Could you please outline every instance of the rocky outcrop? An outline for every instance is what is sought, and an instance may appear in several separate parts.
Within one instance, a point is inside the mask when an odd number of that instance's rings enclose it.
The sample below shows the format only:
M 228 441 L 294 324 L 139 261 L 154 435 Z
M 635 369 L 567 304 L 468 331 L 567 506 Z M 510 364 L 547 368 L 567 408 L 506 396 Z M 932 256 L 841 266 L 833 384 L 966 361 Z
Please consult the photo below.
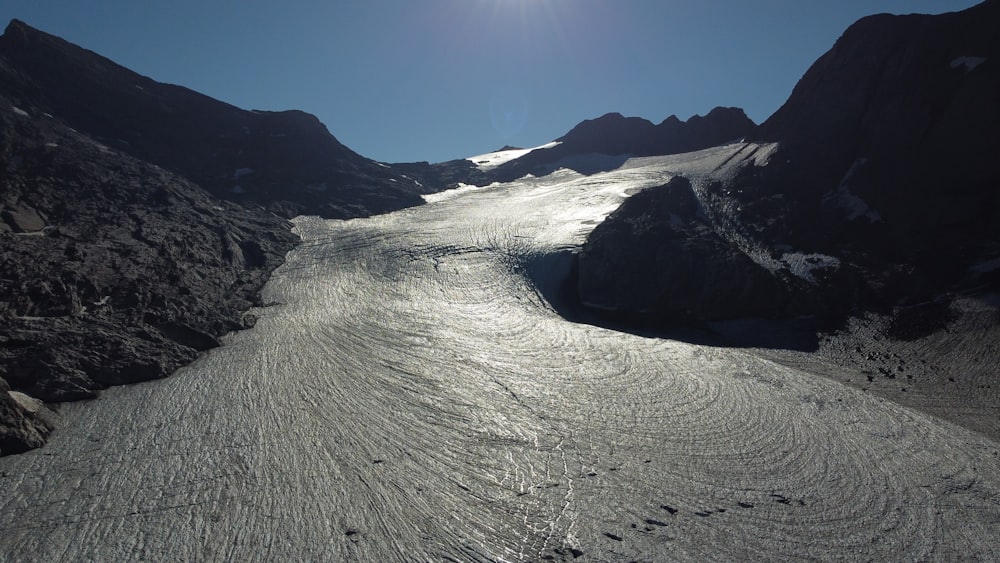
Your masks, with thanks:
M 990 0 L 965 11 L 935 16 L 873 16 L 856 22 L 803 77 L 784 106 L 755 131 L 733 159 L 706 176 L 692 177 L 704 216 L 689 222 L 678 210 L 678 189 L 661 188 L 637 195 L 594 231 L 580 254 L 579 293 L 585 303 L 626 316 L 636 314 L 662 323 L 680 319 L 700 321 L 751 316 L 786 318 L 808 315 L 839 318 L 866 308 L 889 310 L 965 293 L 1000 290 L 1000 172 L 995 165 L 1000 146 L 1000 35 L 1000 0 Z M 747 156 L 778 144 L 765 159 Z M 803 265 L 807 275 L 788 275 Z
M 42 446 L 52 429 L 52 425 L 45 413 L 45 407 L 39 401 L 19 392 L 11 390 L 6 381 L 0 377 L 0 456 L 22 452 Z
M 0 95 L 0 153 L 5 164 L 0 195 L 0 217 L 4 217 L 0 258 L 0 371 L 15 389 L 49 402 L 92 397 L 105 386 L 164 377 L 193 359 L 198 351 L 217 345 L 216 337 L 249 324 L 243 313 L 258 301 L 257 293 L 297 240 L 286 220 L 266 211 L 216 199 L 196 185 L 172 173 L 109 148 L 43 114 L 32 114 Z
M 643 191 L 630 198 L 594 232 L 578 259 L 581 274 L 578 290 L 582 303 L 592 308 L 619 313 L 626 320 L 645 324 L 666 316 L 677 321 L 708 320 L 737 316 L 761 316 L 781 307 L 782 291 L 776 279 L 766 270 L 717 233 L 703 214 L 688 179 L 676 177 L 664 186 Z M 631 242 L 627 248 L 620 247 L 622 239 Z

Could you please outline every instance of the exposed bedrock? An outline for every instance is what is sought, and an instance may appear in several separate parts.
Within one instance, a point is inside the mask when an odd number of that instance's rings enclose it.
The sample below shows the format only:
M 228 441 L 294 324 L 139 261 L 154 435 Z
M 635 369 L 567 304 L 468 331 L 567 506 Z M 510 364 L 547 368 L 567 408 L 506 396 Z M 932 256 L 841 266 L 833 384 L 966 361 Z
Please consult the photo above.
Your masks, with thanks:
M 677 176 L 662 187 L 648 189 L 631 197 L 592 232 L 579 256 L 578 292 L 582 304 L 616 318 L 647 324 L 695 322 L 747 317 L 787 317 L 810 313 L 831 314 L 844 306 L 846 299 L 824 294 L 851 292 L 854 281 L 847 270 L 833 267 L 811 269 L 810 281 L 798 279 L 788 271 L 770 271 L 714 227 L 695 196 L 689 179 Z
M 218 345 L 218 336 L 253 322 L 243 314 L 258 300 L 258 291 L 297 240 L 286 220 L 266 211 L 217 200 L 196 185 L 161 168 L 109 149 L 47 117 L 7 111 L 0 112 L 3 157 L 7 163 L 3 176 L 0 270 L 0 371 L 13 388 L 49 402 L 92 397 L 105 386 L 164 377 L 193 359 L 199 351 Z M 0 105 L 10 108 L 13 104 L 0 95 Z

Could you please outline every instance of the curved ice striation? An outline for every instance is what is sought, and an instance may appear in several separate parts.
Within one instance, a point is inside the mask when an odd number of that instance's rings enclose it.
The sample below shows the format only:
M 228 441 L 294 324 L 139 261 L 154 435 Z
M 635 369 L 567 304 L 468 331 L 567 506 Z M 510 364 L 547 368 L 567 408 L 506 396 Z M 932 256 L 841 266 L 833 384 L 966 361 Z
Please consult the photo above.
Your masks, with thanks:
M 630 191 L 661 184 L 674 172 L 692 173 L 723 161 L 736 149 L 724 147 L 685 158 L 632 159 L 621 170 L 585 177 L 569 172 L 476 190 L 390 215 L 346 222 L 301 218 L 295 222 L 304 241 L 268 284 L 261 321 L 170 379 L 110 390 L 94 403 L 63 406 L 64 426 L 44 449 L 0 459 L 0 560 L 182 560 L 523 561 L 550 558 L 583 561 L 771 559 L 951 560 L 1000 558 L 1000 473 L 996 441 L 812 374 L 769 362 L 748 352 L 640 337 L 567 322 L 553 312 L 522 273 L 532 257 L 573 247 Z

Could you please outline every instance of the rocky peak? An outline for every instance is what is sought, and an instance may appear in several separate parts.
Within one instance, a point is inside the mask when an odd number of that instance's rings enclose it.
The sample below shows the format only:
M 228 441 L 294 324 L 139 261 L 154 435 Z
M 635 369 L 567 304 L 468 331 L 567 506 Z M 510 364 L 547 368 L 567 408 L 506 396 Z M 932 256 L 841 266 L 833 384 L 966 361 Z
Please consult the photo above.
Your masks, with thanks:
M 655 127 L 651 122 L 639 117 L 625 117 L 619 113 L 608 113 L 598 118 L 583 121 L 557 140 L 572 147 L 576 153 L 597 153 L 614 155 L 629 153 L 634 153 L 636 148 L 650 144 Z

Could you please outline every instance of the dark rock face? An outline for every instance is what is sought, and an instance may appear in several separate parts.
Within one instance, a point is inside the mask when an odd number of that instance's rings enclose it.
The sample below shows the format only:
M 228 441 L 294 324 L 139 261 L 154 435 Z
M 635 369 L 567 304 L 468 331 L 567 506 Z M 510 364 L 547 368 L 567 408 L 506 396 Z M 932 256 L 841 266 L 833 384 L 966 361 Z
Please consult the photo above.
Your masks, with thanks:
M 165 377 L 218 343 L 223 333 L 251 326 L 256 319 L 245 312 L 259 302 L 259 289 L 298 241 L 286 218 L 303 213 L 342 218 L 368 215 L 422 203 L 419 192 L 432 190 L 385 165 L 361 157 L 340 144 L 315 117 L 295 111 L 277 113 L 244 111 L 180 87 L 154 82 L 93 53 L 14 21 L 0 39 L 0 455 L 40 446 L 51 427 L 49 419 L 24 405 L 91 398 L 107 386 Z M 425 177 L 437 181 L 434 168 Z
M 715 175 L 693 179 L 704 214 L 702 223 L 679 221 L 677 190 L 663 188 L 636 195 L 592 233 L 580 256 L 579 291 L 583 302 L 626 315 L 639 314 L 665 322 L 683 317 L 699 321 L 750 316 L 785 318 L 806 315 L 841 317 L 862 308 L 889 309 L 969 291 L 995 291 L 999 287 L 994 262 L 1000 253 L 1000 136 L 1000 34 L 1000 0 L 990 0 L 969 10 L 936 16 L 874 16 L 858 21 L 804 76 L 784 106 L 748 137 L 756 143 L 779 143 L 765 163 L 741 154 Z M 756 264 L 779 264 L 781 259 L 812 260 L 813 280 L 791 275 L 787 267 L 766 267 L 770 281 L 738 255 L 752 246 Z M 758 145 L 749 143 L 742 152 L 753 152 Z
M 91 397 L 102 387 L 166 376 L 195 357 L 198 351 L 217 345 L 216 336 L 244 327 L 243 312 L 257 301 L 257 292 L 297 239 L 289 230 L 287 221 L 268 212 L 216 199 L 197 186 L 158 167 L 110 149 L 42 114 L 32 114 L 0 95 L 0 153 L 5 164 L 0 202 L 7 230 L 1 234 L 0 287 L 0 368 L 13 387 L 50 402 Z M 25 229 L 24 215 L 45 223 Z
M 582 122 L 557 141 L 561 143 L 551 148 L 537 149 L 517 159 L 498 167 L 491 176 L 497 181 L 510 181 L 530 173 L 539 176 L 549 173 L 557 166 L 567 166 L 583 173 L 591 173 L 599 170 L 589 169 L 587 163 L 595 161 L 592 155 L 620 156 L 620 161 L 606 160 L 619 166 L 629 156 L 667 155 L 695 151 L 740 139 L 753 131 L 756 126 L 741 109 L 716 107 L 703 117 L 695 115 L 685 123 L 673 115 L 657 125 L 638 117 L 625 117 L 616 113 L 607 114 L 599 118 Z M 574 163 L 572 158 L 587 157 Z
M 848 29 L 834 47 L 814 64 L 798 84 L 787 102 L 752 135 L 755 140 L 782 142 L 782 150 L 764 177 L 776 192 L 802 191 L 802 198 L 843 200 L 842 187 L 865 202 L 881 219 L 876 222 L 892 245 L 911 251 L 914 244 L 939 245 L 932 240 L 956 230 L 964 240 L 975 230 L 996 224 L 998 172 L 996 164 L 1000 118 L 1000 40 L 994 32 L 1000 20 L 1000 2 L 992 0 L 962 12 L 939 15 L 875 16 L 864 18 Z M 939 248 L 952 248 L 956 238 L 946 235 Z M 829 217 L 834 222 L 845 222 L 843 213 Z
M 717 233 L 703 214 L 688 179 L 676 177 L 664 186 L 643 191 L 630 198 L 593 233 L 579 257 L 580 276 L 578 291 L 583 304 L 592 308 L 622 312 L 627 320 L 643 323 L 667 316 L 677 321 L 710 320 L 734 316 L 767 316 L 769 312 L 782 307 L 783 294 L 776 279 L 766 270 Z M 629 240 L 628 248 L 621 248 L 621 240 Z

